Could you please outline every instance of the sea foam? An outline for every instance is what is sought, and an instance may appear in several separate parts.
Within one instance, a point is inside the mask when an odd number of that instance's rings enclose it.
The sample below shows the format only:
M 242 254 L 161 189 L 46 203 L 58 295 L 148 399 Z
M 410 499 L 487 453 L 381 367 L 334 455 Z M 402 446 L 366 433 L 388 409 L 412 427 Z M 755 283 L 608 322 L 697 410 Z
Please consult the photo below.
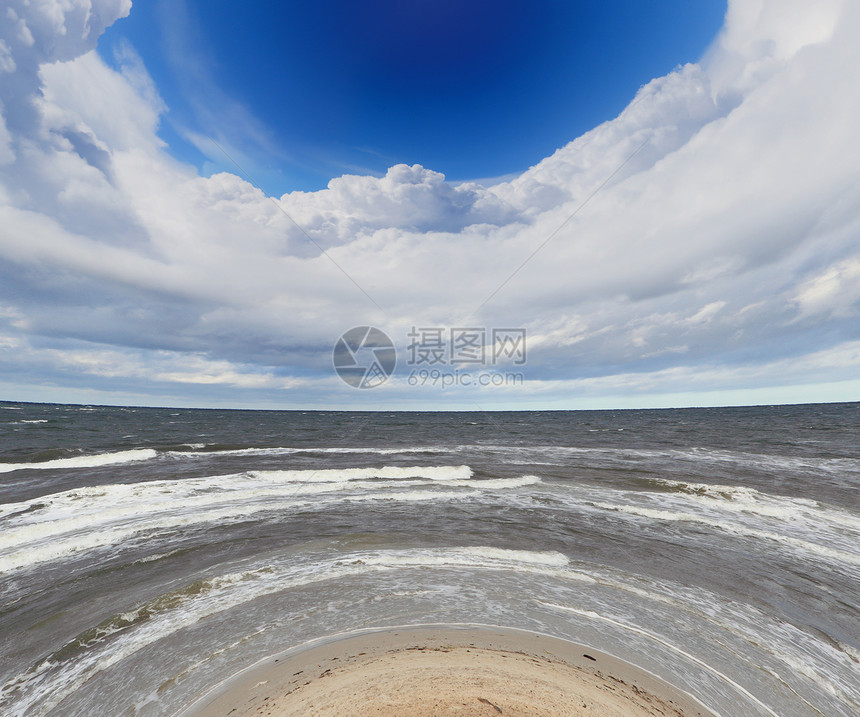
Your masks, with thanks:
M 74 468 L 89 468 L 128 463 L 152 459 L 157 456 L 157 451 L 150 449 L 134 449 L 124 451 L 108 453 L 77 456 L 40 462 L 18 463 L 0 463 L 0 473 L 22 470 L 46 470 Z

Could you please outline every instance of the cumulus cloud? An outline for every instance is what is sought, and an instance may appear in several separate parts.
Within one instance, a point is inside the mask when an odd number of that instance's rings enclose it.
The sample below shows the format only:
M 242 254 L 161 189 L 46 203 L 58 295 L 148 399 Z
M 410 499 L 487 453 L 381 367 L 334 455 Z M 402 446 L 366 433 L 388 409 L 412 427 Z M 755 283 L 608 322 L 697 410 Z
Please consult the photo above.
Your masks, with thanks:
M 474 183 L 465 183 L 454 186 L 447 183 L 443 174 L 415 165 L 398 165 L 389 169 L 384 177 L 346 175 L 332 180 L 327 189 L 316 192 L 296 192 L 282 196 L 280 205 L 303 229 L 327 245 L 345 243 L 383 228 L 394 228 L 418 233 L 437 232 L 460 232 L 466 227 L 476 224 L 505 225 L 519 218 L 519 213 L 502 198 Z
M 132 0 L 42 0 L 36 3 L 25 0 L 10 0 L 4 4 L 3 16 L 0 22 L 0 56 L 3 68 L 8 75 L 3 88 L 4 114 L 7 125 L 12 131 L 27 136 L 38 124 L 38 116 L 33 104 L 39 87 L 37 78 L 39 69 L 43 64 L 71 60 L 93 49 L 105 28 L 130 11 Z
M 643 87 L 625 110 L 509 181 L 486 187 L 473 183 L 453 185 L 431 167 L 396 165 L 382 177 L 348 175 L 331 180 L 326 190 L 270 197 L 236 173 L 205 176 L 171 158 L 157 132 L 166 107 L 134 48 L 121 46 L 112 69 L 93 50 L 101 31 L 131 9 L 125 0 L 71 0 L 34 3 L 12 0 L 0 25 L 0 365 L 7 385 L 84 387 L 206 403 L 218 400 L 345 405 L 360 398 L 331 374 L 330 350 L 340 332 L 358 324 L 380 325 L 403 348 L 411 326 L 526 327 L 529 353 L 525 387 L 481 393 L 481 401 L 553 400 L 573 407 L 581 396 L 721 391 L 856 379 L 860 304 L 860 151 L 854 138 L 860 107 L 857 43 L 860 10 L 844 1 L 731 0 L 723 32 L 701 63 L 685 65 Z M 419 401 L 401 374 L 374 393 L 374 401 Z M 468 404 L 475 392 L 448 395 Z

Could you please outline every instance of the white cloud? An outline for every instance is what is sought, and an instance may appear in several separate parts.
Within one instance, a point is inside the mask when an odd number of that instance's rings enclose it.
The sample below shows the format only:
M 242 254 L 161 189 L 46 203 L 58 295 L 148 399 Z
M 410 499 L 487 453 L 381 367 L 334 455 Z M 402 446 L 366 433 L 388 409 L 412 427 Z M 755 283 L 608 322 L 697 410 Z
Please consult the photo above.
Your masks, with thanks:
M 803 318 L 816 314 L 830 314 L 835 317 L 852 317 L 860 321 L 860 259 L 849 259 L 838 263 L 802 285 L 795 299 L 800 306 Z
M 389 169 L 383 178 L 347 175 L 331 180 L 327 189 L 316 192 L 296 192 L 284 195 L 279 204 L 296 222 L 316 240 L 327 245 L 345 243 L 383 228 L 394 228 L 414 232 L 455 232 L 475 224 L 501 225 L 516 220 L 519 214 L 501 198 L 476 183 L 462 183 L 455 186 L 446 182 L 443 174 L 417 166 L 398 165 Z
M 107 152 L 149 151 L 164 144 L 155 135 L 164 106 L 138 57 L 131 55 L 131 61 L 124 65 L 122 74 L 109 69 L 96 54 L 91 52 L 68 62 L 43 65 L 40 70 L 43 92 L 41 104 L 44 132 L 61 132 L 76 129 L 88 135 L 92 144 Z
M 15 160 L 15 154 L 12 145 L 12 136 L 7 127 L 3 113 L 3 104 L 0 102 L 0 165 L 10 164 Z
M 705 394 L 722 390 L 743 389 L 750 390 L 820 383 L 824 386 L 831 382 L 834 375 L 847 375 L 856 382 L 856 367 L 860 358 L 860 341 L 845 343 L 837 348 L 812 352 L 802 357 L 781 359 L 739 366 L 712 365 L 708 364 L 693 367 L 682 365 L 646 373 L 623 373 L 592 378 L 553 380 L 534 383 L 534 393 L 572 395 L 582 398 L 597 396 L 604 398 L 644 395 L 656 396 L 682 392 Z M 851 400 L 843 396 L 840 400 Z
M 274 200 L 237 175 L 223 172 L 206 178 L 170 157 L 156 131 L 166 107 L 134 48 L 120 46 L 114 71 L 91 50 L 104 27 L 129 11 L 130 3 L 118 0 L 18 3 L 0 26 L 0 68 L 14 65 L 15 86 L 0 91 L 0 288 L 5 375 L 69 385 L 143 392 L 179 384 L 201 400 L 217 391 L 268 391 L 306 401 L 345 401 L 330 370 L 330 349 L 340 332 L 358 324 L 380 324 L 402 345 L 413 325 L 525 326 L 529 331 L 529 381 L 519 398 L 653 391 L 716 390 L 799 382 L 805 369 L 827 382 L 856 377 L 860 272 L 860 156 L 855 137 L 860 101 L 859 50 L 860 11 L 849 2 L 732 0 L 726 26 L 703 65 L 686 65 L 644 86 L 621 116 L 576 139 L 518 177 L 486 187 L 473 183 L 449 184 L 440 173 L 415 165 L 396 165 L 382 177 L 340 176 L 319 192 L 293 192 Z M 391 400 L 409 400 L 394 381 L 383 394 Z M 823 355 L 840 357 L 819 371 Z
M 12 56 L 12 52 L 10 47 L 4 40 L 0 40 L 0 73 L 10 73 L 14 72 L 17 66 Z

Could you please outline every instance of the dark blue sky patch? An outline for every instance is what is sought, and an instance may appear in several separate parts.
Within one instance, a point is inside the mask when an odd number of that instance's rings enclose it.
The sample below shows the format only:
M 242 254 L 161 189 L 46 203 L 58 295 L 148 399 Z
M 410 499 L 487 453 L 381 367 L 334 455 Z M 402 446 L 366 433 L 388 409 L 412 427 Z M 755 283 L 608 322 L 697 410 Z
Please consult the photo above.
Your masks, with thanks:
M 726 9 L 724 0 L 657 0 L 647 3 L 613 0 L 602 2 L 417 0 L 405 3 L 394 0 L 246 3 L 217 0 L 135 4 L 130 17 L 109 28 L 100 46 L 107 60 L 113 45 L 125 37 L 138 50 L 170 109 L 161 132 L 176 156 L 209 172 L 237 168 L 210 143 L 202 150 L 188 142 L 188 133 L 211 136 L 240 154 L 229 153 L 271 194 L 323 188 L 330 178 L 346 173 L 381 174 L 394 163 L 418 163 L 445 174 L 451 181 L 495 177 L 525 170 L 588 129 L 618 114 L 643 84 L 701 56 L 719 30 Z

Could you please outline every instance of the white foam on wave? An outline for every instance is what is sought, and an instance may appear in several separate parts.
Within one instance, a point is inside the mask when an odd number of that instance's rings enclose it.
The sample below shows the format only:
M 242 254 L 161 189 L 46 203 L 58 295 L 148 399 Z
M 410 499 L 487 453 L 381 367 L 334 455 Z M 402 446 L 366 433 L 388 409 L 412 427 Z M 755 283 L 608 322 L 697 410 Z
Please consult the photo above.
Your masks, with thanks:
M 418 468 L 334 469 L 323 471 L 263 471 L 202 478 L 82 487 L 18 503 L 0 505 L 0 572 L 5 572 L 124 542 L 148 531 L 180 528 L 214 522 L 236 522 L 261 513 L 302 508 L 322 509 L 334 502 L 407 502 L 473 499 L 489 491 L 512 490 L 539 482 L 536 476 L 502 479 L 452 479 L 451 476 L 472 476 L 470 467 L 431 466 Z
M 541 483 L 542 479 L 538 476 L 532 475 L 526 475 L 512 478 L 472 480 L 467 481 L 463 480 L 451 480 L 445 483 L 448 486 L 478 486 L 485 489 L 499 489 L 524 487 Z
M 559 460 L 566 462 L 572 458 L 587 460 L 591 458 L 623 463 L 638 462 L 642 459 L 654 459 L 693 464 L 739 465 L 756 470 L 781 470 L 831 474 L 848 472 L 860 473 L 860 461 L 854 459 L 781 456 L 700 448 L 680 449 L 649 449 L 565 446 L 474 444 L 390 447 L 253 447 L 237 449 L 177 451 L 168 453 L 171 457 L 185 459 L 216 458 L 234 456 L 272 456 L 302 454 L 359 454 L 386 455 L 476 453 L 495 455 L 536 464 L 557 464 Z M 205 449 L 205 444 L 185 444 L 196 449 Z
M 700 448 L 694 448 L 683 450 L 674 450 L 670 452 L 680 458 L 695 461 L 741 465 L 754 469 L 814 472 L 830 473 L 848 471 L 860 471 L 860 460 L 847 458 L 833 458 L 811 457 L 752 453 Z
M 732 485 L 712 484 L 657 478 L 651 481 L 657 484 L 676 489 L 680 492 L 693 495 L 704 496 L 709 498 L 735 500 L 740 499 L 748 502 L 758 500 L 778 500 L 793 504 L 816 507 L 819 503 L 813 500 L 788 496 L 779 496 L 762 492 L 750 487 Z
M 841 508 L 828 505 L 812 499 L 771 494 L 748 487 L 698 483 L 656 478 L 655 483 L 677 489 L 680 493 L 690 497 L 690 501 L 704 505 L 715 505 L 721 510 L 787 520 L 801 519 L 814 524 L 824 522 L 841 526 L 860 533 L 860 517 Z
M 175 458 L 215 458 L 229 456 L 271 456 L 301 454 L 361 454 L 390 455 L 424 453 L 446 453 L 455 451 L 457 447 L 427 446 L 420 446 L 393 448 L 367 447 L 252 447 L 237 449 L 222 449 L 204 450 L 207 444 L 196 443 L 197 444 L 183 444 L 195 450 L 189 451 L 172 451 L 167 454 Z
M 576 486 L 576 492 L 565 496 L 567 502 L 574 500 L 577 508 L 593 508 L 639 519 L 704 525 L 724 533 L 771 542 L 780 547 L 799 551 L 844 567 L 860 565 L 860 516 L 849 510 L 804 498 L 770 494 L 749 487 L 699 483 L 656 478 L 658 486 L 676 489 L 672 492 L 658 491 L 636 491 Z
M 472 469 L 466 465 L 458 466 L 430 466 L 363 468 L 340 468 L 312 470 L 269 470 L 248 472 L 251 476 L 279 482 L 338 482 L 358 480 L 366 480 L 375 478 L 399 480 L 408 479 L 427 479 L 437 481 L 469 480 L 472 476 Z
M 689 465 L 741 466 L 745 468 L 755 470 L 834 474 L 860 474 L 860 460 L 851 458 L 832 458 L 777 455 L 703 448 L 665 449 L 602 447 L 522 445 L 518 446 L 491 444 L 457 446 L 457 450 L 495 454 L 515 458 L 528 458 L 530 463 L 553 458 L 555 463 L 581 459 L 586 461 L 590 459 L 607 460 L 636 467 L 642 459 L 653 460 L 663 460 L 673 463 L 683 462 Z
M 860 552 L 851 552 L 847 550 L 840 550 L 815 542 L 788 535 L 760 529 L 724 520 L 717 519 L 700 514 L 664 509 L 658 509 L 626 504 L 617 504 L 602 502 L 594 502 L 593 506 L 614 512 L 656 520 L 674 522 L 688 522 L 706 525 L 728 533 L 765 540 L 795 548 L 833 561 L 839 564 L 847 563 L 860 566 Z
M 263 596 L 312 584 L 377 572 L 426 567 L 478 570 L 501 570 L 525 573 L 541 573 L 588 581 L 588 576 L 569 570 L 567 557 L 560 553 L 501 549 L 486 546 L 364 551 L 350 553 L 327 559 L 264 565 L 202 581 L 193 590 L 177 591 L 168 599 L 159 598 L 127 612 L 83 646 L 74 658 L 59 662 L 49 657 L 25 672 L 19 674 L 0 687 L 0 705 L 9 708 L 9 714 L 18 715 L 49 712 L 88 680 L 144 648 L 212 615 L 230 610 Z M 124 639 L 110 640 L 111 636 L 123 632 L 128 633 Z
M 557 551 L 531 551 L 504 549 L 492 547 L 465 547 L 453 549 L 429 549 L 418 551 L 403 551 L 397 555 L 392 551 L 365 558 L 364 562 L 369 565 L 385 565 L 395 567 L 407 566 L 483 567 L 491 568 L 501 566 L 508 569 L 513 563 L 521 569 L 527 565 L 540 567 L 563 568 L 570 564 L 569 557 Z
M 88 468 L 97 467 L 149 460 L 157 456 L 157 451 L 150 449 L 133 449 L 124 451 L 108 453 L 77 456 L 40 462 L 20 463 L 13 464 L 7 463 L 0 463 L 0 473 L 26 469 L 31 470 L 48 470 L 72 468 Z

